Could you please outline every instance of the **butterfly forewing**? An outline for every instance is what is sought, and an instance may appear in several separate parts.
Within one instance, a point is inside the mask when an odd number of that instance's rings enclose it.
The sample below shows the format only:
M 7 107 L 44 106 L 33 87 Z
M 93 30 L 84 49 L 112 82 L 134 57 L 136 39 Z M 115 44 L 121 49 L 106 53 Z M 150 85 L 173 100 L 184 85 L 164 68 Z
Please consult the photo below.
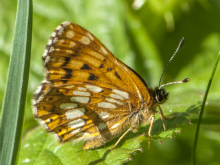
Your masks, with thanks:
M 36 117 L 40 118 L 49 131 L 54 131 L 62 142 L 76 139 L 84 139 L 86 142 L 84 146 L 85 149 L 97 147 L 105 143 L 124 131 L 129 126 L 129 117 L 136 111 L 140 109 L 141 104 L 149 102 L 150 99 L 146 84 L 139 78 L 137 74 L 119 60 L 92 34 L 83 28 L 75 24 L 68 22 L 64 22 L 58 26 L 51 36 L 49 40 L 43 55 L 45 79 L 35 93 L 33 105 Z

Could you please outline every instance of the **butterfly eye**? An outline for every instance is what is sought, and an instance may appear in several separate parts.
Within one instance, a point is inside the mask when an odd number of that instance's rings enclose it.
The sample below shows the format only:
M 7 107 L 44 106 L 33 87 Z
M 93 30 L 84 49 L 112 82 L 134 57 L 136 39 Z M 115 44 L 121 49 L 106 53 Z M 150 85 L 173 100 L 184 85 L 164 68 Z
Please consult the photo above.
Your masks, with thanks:
M 156 99 L 159 104 L 161 104 L 165 102 L 167 100 L 168 94 L 164 89 L 159 88 L 159 89 L 156 90 Z

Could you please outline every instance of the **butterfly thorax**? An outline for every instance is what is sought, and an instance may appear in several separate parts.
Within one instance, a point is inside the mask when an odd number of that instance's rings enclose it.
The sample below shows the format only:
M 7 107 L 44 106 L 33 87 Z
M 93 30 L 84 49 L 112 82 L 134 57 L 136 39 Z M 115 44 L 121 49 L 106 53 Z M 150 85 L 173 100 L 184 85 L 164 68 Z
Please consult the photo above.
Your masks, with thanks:
M 168 97 L 168 93 L 163 89 L 157 87 L 154 89 L 150 88 L 148 90 L 150 97 L 150 101 L 146 103 L 144 100 L 143 100 L 141 105 L 138 111 L 131 116 L 130 121 L 132 129 L 133 132 L 137 132 L 138 127 L 142 124 L 149 124 L 152 118 L 153 117 L 154 117 L 157 110 L 156 110 L 158 106 L 166 101 Z

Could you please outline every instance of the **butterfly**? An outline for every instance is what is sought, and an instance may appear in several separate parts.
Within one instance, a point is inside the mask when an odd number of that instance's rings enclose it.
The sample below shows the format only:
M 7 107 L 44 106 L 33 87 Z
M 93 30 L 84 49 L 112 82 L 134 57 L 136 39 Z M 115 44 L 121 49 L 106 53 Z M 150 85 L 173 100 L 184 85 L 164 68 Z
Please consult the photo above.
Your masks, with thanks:
M 36 118 L 40 119 L 41 124 L 43 124 L 48 132 L 54 132 L 60 142 L 83 140 L 85 141 L 83 149 L 90 149 L 98 147 L 110 141 L 116 137 L 121 136 L 112 149 L 113 149 L 128 132 L 137 132 L 138 128 L 141 124 L 150 124 L 148 134 L 150 143 L 151 132 L 155 118 L 155 114 L 158 113 L 163 121 L 164 116 L 159 104 L 163 103 L 167 100 L 168 94 L 162 87 L 168 84 L 157 87 L 155 89 L 149 88 L 143 79 L 132 69 L 119 60 L 91 33 L 79 25 L 69 22 L 62 22 L 55 30 L 50 37 L 42 57 L 44 64 L 44 79 L 36 91 L 33 97 L 33 111 Z M 172 83 L 179 83 L 188 82 L 189 78 L 184 80 Z M 179 49 L 183 42 L 183 38 L 178 48 Z M 164 122 L 163 123 L 164 130 L 166 129 Z

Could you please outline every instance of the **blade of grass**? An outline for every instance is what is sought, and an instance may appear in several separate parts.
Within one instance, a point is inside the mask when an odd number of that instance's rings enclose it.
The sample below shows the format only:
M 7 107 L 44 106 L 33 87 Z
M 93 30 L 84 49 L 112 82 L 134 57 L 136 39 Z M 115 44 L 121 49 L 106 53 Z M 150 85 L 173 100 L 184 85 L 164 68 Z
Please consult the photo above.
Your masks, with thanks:
M 2 113 L 0 124 L 0 164 L 5 165 L 13 164 L 17 164 L 18 160 L 19 150 L 21 141 L 23 121 L 24 117 L 24 113 L 26 97 L 28 82 L 31 48 L 31 43 L 32 21 L 32 0 L 18 0 L 17 12 L 15 26 L 15 30 L 14 34 L 12 52 L 9 65 L 9 68 L 5 93 L 3 104 Z
M 205 96 L 204 96 L 202 104 L 201 109 L 199 116 L 197 127 L 194 141 L 194 145 L 192 155 L 192 164 L 195 165 L 196 163 L 196 150 L 198 139 L 199 131 L 201 123 L 202 117 L 204 110 L 206 101 L 208 96 L 209 90 L 210 89 L 213 78 L 218 64 L 220 56 L 220 51 L 218 55 L 218 56 L 211 75 L 209 81 L 205 94 Z

